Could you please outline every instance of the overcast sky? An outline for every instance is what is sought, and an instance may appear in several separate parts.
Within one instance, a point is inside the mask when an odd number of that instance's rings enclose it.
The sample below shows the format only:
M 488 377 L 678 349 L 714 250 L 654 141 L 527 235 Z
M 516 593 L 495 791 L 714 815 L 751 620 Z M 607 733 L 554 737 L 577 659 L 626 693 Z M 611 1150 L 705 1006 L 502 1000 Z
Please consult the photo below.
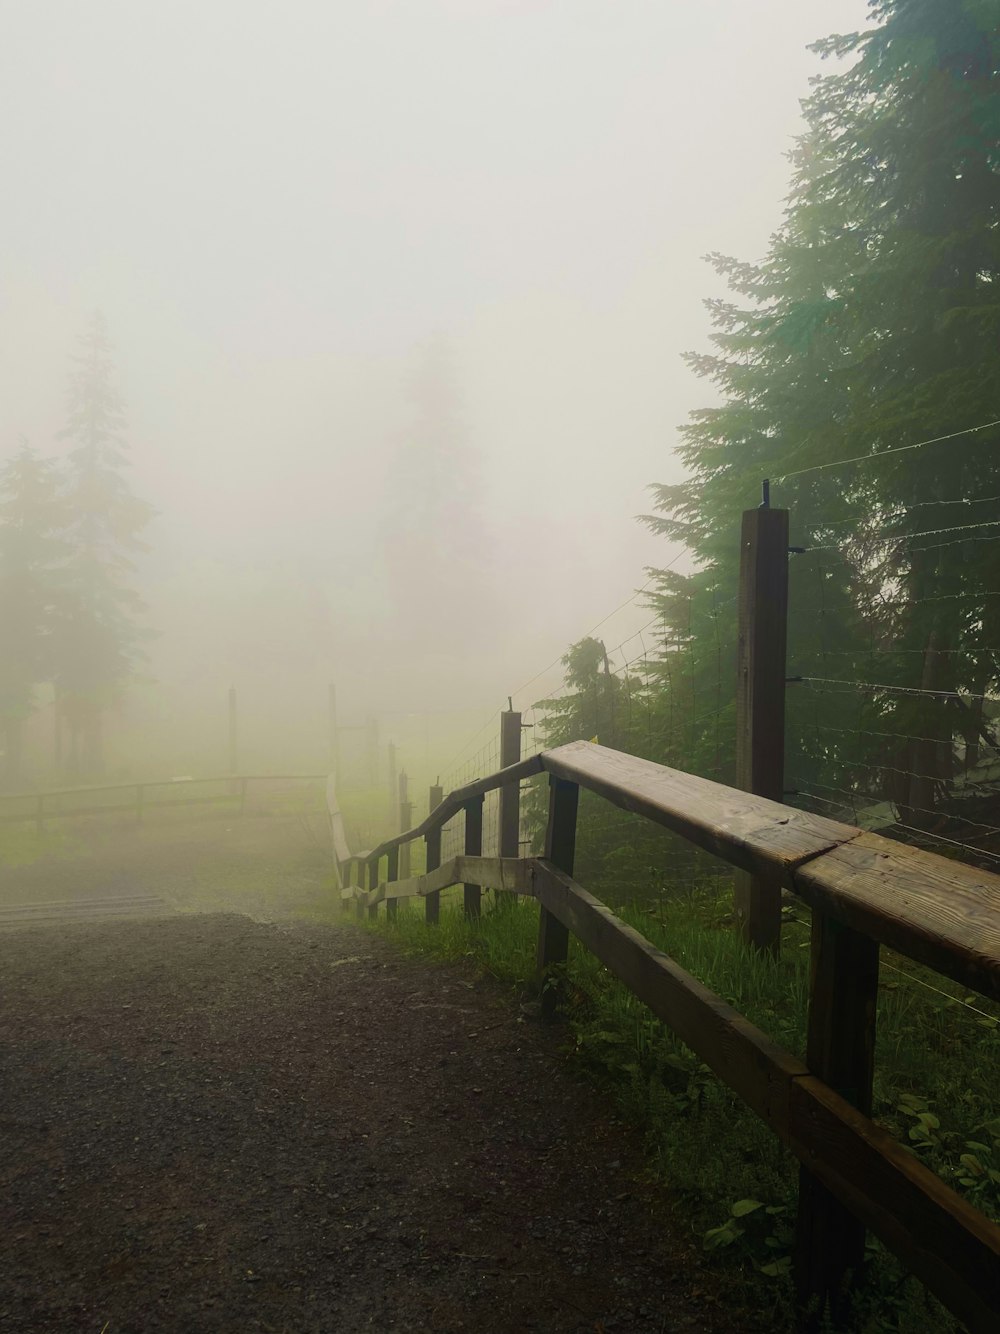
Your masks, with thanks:
M 151 652 L 161 685 L 256 676 L 294 689 L 336 676 L 363 710 L 388 690 L 397 704 L 491 703 L 540 669 L 675 553 L 636 525 L 649 482 L 675 479 L 676 426 L 712 396 L 679 359 L 707 342 L 703 299 L 720 291 L 702 256 L 712 250 L 758 259 L 780 218 L 800 100 L 821 65 L 807 43 L 864 24 L 863 0 L 353 0 L 1 0 L 0 49 L 0 451 L 8 454 L 21 434 L 54 451 L 72 346 L 96 307 L 107 315 L 128 408 L 135 488 L 159 508 L 142 574 L 159 638 Z M 507 594 L 495 607 L 496 637 L 461 639 L 462 608 L 428 599 L 428 617 L 448 639 L 429 686 L 396 664 L 384 680 L 365 653 L 383 641 L 371 618 L 387 609 L 378 574 L 382 481 L 408 414 L 406 386 L 420 349 L 435 334 L 449 340 L 466 441 L 480 455 L 482 535 Z

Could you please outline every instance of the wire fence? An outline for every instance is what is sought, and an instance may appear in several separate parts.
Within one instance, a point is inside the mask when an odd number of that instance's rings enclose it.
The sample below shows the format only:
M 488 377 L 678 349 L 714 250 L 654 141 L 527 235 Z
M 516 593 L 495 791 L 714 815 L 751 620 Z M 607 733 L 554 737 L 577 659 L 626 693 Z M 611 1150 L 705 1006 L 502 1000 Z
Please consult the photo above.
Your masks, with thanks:
M 788 800 L 860 826 L 991 870 L 1000 869 L 1000 753 L 996 737 L 1000 594 L 1000 520 L 992 516 L 1000 499 L 984 481 L 982 456 L 962 453 L 962 446 L 998 424 L 994 422 L 786 475 L 799 480 L 792 516 L 804 512 L 801 547 L 790 565 L 789 689 L 786 715 Z M 889 487 L 877 470 L 901 452 L 927 449 L 952 441 L 950 456 L 922 495 L 906 477 Z M 854 475 L 861 469 L 878 480 L 882 503 L 840 514 L 841 500 L 816 484 L 822 467 L 840 481 L 840 496 L 863 492 Z

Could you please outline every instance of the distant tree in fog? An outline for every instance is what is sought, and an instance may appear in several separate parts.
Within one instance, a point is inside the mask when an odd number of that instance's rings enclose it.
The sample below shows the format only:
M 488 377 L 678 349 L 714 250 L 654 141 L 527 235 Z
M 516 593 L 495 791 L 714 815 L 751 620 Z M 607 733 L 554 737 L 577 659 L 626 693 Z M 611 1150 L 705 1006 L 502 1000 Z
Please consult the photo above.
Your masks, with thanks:
M 5 779 L 12 784 L 20 780 L 22 726 L 33 710 L 35 686 L 52 675 L 53 626 L 58 614 L 60 567 L 66 549 L 61 533 L 66 518 L 57 466 L 23 441 L 19 450 L 0 470 L 0 717 L 5 743 Z
M 385 490 L 387 518 L 380 535 L 397 630 L 410 641 L 431 625 L 426 613 L 429 598 L 442 615 L 451 607 L 461 613 L 464 625 L 487 600 L 483 580 L 483 540 L 478 505 L 480 491 L 479 462 L 463 422 L 453 360 L 446 339 L 437 336 L 422 348 L 410 388 L 411 418 L 391 453 Z
M 69 768 L 99 773 L 103 765 L 101 716 L 134 673 L 144 633 L 137 620 L 144 605 L 132 586 L 132 554 L 143 549 L 139 535 L 155 511 L 133 495 L 123 473 L 128 465 L 122 404 L 116 388 L 111 345 L 103 317 L 97 314 L 81 339 L 68 394 L 69 420 L 59 437 L 72 443 L 67 459 L 68 553 L 64 573 L 65 600 L 54 638 L 54 678 L 59 694 L 61 715 L 70 730 Z

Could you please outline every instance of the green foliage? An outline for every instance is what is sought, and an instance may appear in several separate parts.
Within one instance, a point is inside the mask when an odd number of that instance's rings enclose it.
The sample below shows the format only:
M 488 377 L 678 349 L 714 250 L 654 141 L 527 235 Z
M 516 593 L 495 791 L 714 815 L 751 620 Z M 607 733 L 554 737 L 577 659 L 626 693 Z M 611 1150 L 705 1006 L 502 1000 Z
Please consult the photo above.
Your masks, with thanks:
M 690 356 L 690 364 L 721 391 L 722 403 L 693 413 L 679 449 L 692 481 L 653 487 L 656 512 L 645 520 L 656 532 L 685 543 L 697 562 L 694 574 L 659 571 L 652 600 L 664 622 L 664 647 L 654 668 L 657 758 L 726 780 L 732 776 L 735 610 L 740 512 L 758 503 L 762 478 L 776 479 L 775 501 L 792 512 L 792 542 L 811 549 L 792 563 L 789 655 L 795 674 L 983 694 L 998 679 L 1000 552 L 988 499 L 1000 490 L 1000 430 L 996 426 L 911 452 L 906 446 L 982 426 L 1000 416 L 1000 155 L 1000 8 L 990 0 L 885 0 L 872 6 L 877 28 L 818 44 L 822 55 L 848 58 L 848 67 L 819 79 L 804 108 L 807 127 L 792 156 L 794 175 L 784 222 L 759 265 L 709 256 L 732 290 L 732 301 L 711 302 L 714 351 Z M 954 739 L 978 741 L 978 722 L 966 699 L 910 697 L 889 691 L 798 691 L 790 699 L 796 776 L 837 805 L 851 807 L 851 793 L 889 796 L 921 824 L 955 773 Z
M 151 507 L 133 496 L 123 474 L 127 461 L 122 404 L 115 388 L 111 346 L 104 319 L 98 314 L 83 337 L 69 393 L 69 419 L 61 437 L 69 441 L 67 496 L 69 554 L 63 571 L 64 607 L 53 637 L 56 682 L 71 735 L 70 770 L 101 770 L 100 715 L 135 672 L 144 635 L 137 618 L 144 606 L 130 583 L 135 570 L 130 556 L 143 548 L 138 535 L 154 513 Z

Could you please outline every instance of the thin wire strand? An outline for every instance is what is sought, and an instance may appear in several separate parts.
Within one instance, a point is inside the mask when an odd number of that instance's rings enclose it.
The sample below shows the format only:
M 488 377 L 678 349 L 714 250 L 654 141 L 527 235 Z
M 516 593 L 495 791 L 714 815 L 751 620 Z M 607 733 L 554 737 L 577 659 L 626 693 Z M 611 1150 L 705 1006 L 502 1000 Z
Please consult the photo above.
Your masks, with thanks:
M 877 460 L 903 452 L 910 451 L 983 431 L 1000 425 L 1000 418 L 992 421 L 951 433 L 923 440 L 910 444 L 846 459 L 827 462 L 775 476 L 774 481 L 783 481 L 833 467 L 841 467 L 856 463 Z

